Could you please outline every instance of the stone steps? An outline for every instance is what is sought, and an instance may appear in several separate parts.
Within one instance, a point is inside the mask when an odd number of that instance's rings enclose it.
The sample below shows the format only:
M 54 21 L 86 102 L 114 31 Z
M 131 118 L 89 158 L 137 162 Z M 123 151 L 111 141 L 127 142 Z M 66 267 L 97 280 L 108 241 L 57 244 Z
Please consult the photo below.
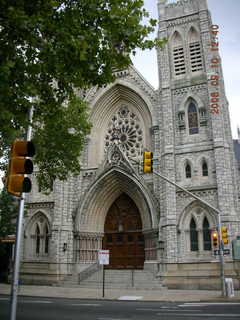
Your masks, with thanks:
M 123 288 L 130 289 L 128 288 L 141 289 L 147 289 L 151 290 L 155 289 L 157 290 L 163 288 L 163 287 L 158 278 L 154 278 L 153 274 L 149 271 L 143 270 L 110 270 L 106 269 L 105 272 L 105 288 Z M 96 288 L 101 288 L 103 279 L 102 270 L 98 270 L 91 275 L 86 279 L 79 283 L 79 274 L 74 274 L 70 277 L 64 281 L 63 286 L 68 287 L 73 287 Z

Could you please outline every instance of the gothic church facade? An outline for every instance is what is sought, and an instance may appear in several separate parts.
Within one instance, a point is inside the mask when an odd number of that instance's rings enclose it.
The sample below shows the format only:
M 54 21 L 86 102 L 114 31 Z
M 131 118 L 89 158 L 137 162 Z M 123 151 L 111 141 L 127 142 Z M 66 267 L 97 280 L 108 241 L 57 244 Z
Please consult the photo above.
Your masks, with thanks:
M 153 170 L 160 173 L 220 210 L 222 224 L 228 227 L 230 240 L 226 248 L 230 249 L 230 254 L 225 257 L 227 274 L 239 285 L 232 254 L 231 241 L 240 233 L 239 179 L 233 147 L 227 102 L 220 63 L 218 67 L 220 76 L 214 87 L 211 78 L 215 70 L 211 66 L 213 57 L 220 59 L 218 51 L 211 51 L 212 23 L 206 0 L 182 0 L 171 4 L 166 0 L 158 0 L 159 20 L 159 37 L 168 39 L 166 47 L 157 50 L 159 78 L 159 89 L 155 90 L 132 65 L 128 70 L 116 72 L 116 81 L 104 88 L 92 88 L 85 93 L 85 99 L 90 103 L 90 119 L 93 125 L 80 160 L 82 168 L 80 176 L 70 178 L 65 182 L 55 181 L 51 195 L 46 196 L 40 193 L 36 184 L 28 199 L 28 213 L 25 219 L 23 255 L 21 275 L 24 282 L 59 283 L 72 274 L 79 274 L 96 263 L 99 249 L 110 249 L 110 269 L 144 269 L 150 272 L 169 288 L 219 288 L 219 260 L 214 256 L 210 234 L 218 225 L 218 215 L 206 206 L 152 173 L 142 174 L 142 151 L 153 151 Z M 211 109 L 211 94 L 214 90 L 219 92 L 219 99 L 213 101 L 220 109 Z

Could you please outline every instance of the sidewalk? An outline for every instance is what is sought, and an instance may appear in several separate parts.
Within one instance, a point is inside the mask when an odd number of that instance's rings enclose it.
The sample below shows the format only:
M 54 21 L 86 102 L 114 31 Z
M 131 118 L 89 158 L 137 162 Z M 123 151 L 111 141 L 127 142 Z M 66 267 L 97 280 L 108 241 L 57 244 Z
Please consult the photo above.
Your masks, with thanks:
M 174 290 L 170 289 L 154 290 L 145 290 L 123 289 L 105 289 L 105 297 L 102 299 L 102 288 L 95 289 L 81 288 L 71 288 L 47 286 L 20 285 L 19 290 L 19 295 L 26 296 L 32 296 L 53 298 L 88 299 L 130 300 L 151 301 L 167 301 L 172 302 L 179 301 L 184 302 L 215 301 L 240 302 L 240 291 L 235 291 L 235 296 L 230 298 L 225 297 L 221 297 L 221 291 L 195 290 Z M 10 295 L 10 285 L 6 284 L 0 284 L 0 294 Z

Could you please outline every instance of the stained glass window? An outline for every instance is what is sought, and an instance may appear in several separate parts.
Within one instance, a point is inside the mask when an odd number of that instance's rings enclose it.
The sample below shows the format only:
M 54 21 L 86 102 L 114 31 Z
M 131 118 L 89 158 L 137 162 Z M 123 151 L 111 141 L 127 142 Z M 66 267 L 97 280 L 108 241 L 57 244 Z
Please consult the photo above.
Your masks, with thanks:
M 191 102 L 189 105 L 188 110 L 188 120 L 189 130 L 189 134 L 197 134 L 199 132 L 198 121 L 198 114 L 197 109 L 195 104 Z
M 137 115 L 132 112 L 126 105 L 122 105 L 116 114 L 112 118 L 108 125 L 108 129 L 105 138 L 105 152 L 108 148 L 114 140 L 114 139 L 118 140 L 121 145 L 122 149 L 128 158 L 134 158 L 138 157 L 141 153 L 143 149 L 143 131 L 141 127 L 141 122 Z

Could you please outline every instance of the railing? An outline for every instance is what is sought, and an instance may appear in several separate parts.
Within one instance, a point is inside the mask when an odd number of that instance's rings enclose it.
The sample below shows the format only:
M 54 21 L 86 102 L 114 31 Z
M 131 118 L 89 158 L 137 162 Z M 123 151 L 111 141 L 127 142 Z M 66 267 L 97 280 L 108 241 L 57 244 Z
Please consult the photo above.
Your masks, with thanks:
M 83 281 L 89 277 L 94 273 L 100 269 L 100 265 L 98 263 L 94 263 L 92 264 L 85 269 L 79 273 L 78 278 L 78 282 L 79 284 Z

